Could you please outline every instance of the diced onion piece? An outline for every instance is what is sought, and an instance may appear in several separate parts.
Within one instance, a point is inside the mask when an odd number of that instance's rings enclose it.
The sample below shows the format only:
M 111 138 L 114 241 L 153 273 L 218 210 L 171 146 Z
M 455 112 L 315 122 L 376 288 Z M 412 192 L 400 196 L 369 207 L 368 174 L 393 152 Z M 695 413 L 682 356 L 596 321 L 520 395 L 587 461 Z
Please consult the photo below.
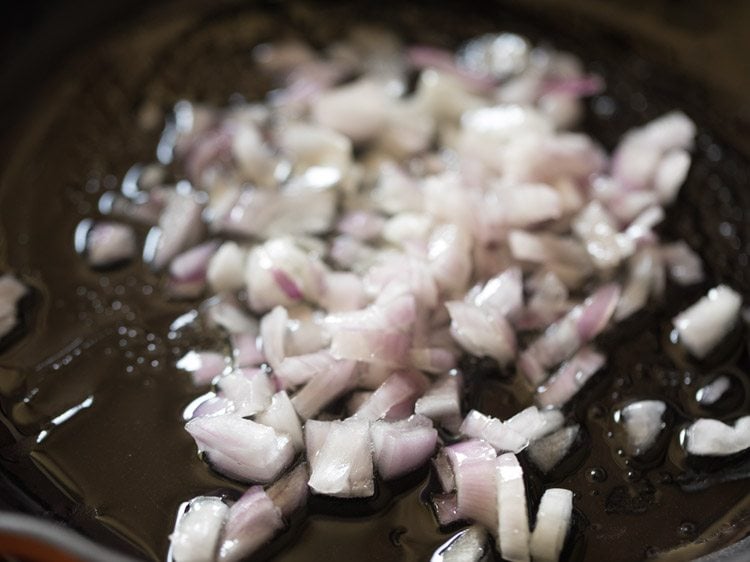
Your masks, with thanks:
M 440 423 L 450 430 L 457 430 L 461 420 L 461 392 L 462 376 L 457 373 L 452 373 L 439 378 L 417 401 L 415 405 L 415 413 L 425 416 Z
M 254 482 L 268 482 L 273 480 L 293 461 L 294 449 L 288 435 L 278 433 L 272 428 L 231 414 L 193 418 L 184 426 L 195 440 L 200 450 L 206 454 L 211 464 L 218 472 L 239 480 Z
M 296 411 L 290 399 L 285 391 L 281 391 L 273 395 L 270 405 L 266 409 L 255 416 L 255 421 L 273 428 L 282 433 L 286 433 L 290 438 L 295 449 L 299 451 L 303 449 L 304 443 L 301 424 Z
M 293 405 L 302 419 L 308 419 L 353 387 L 356 381 L 355 362 L 346 360 L 334 360 L 329 363 L 330 367 L 324 371 L 320 372 L 309 381 L 292 398 Z
M 700 419 L 691 424 L 687 429 L 685 435 L 685 448 L 689 454 L 701 456 L 725 456 L 740 452 L 750 447 L 750 416 L 746 416 L 736 420 L 733 426 L 714 419 Z
M 396 422 L 376 421 L 370 427 L 375 464 L 381 477 L 386 480 L 394 479 L 407 474 L 425 463 L 434 452 L 437 440 L 437 432 L 433 427 L 431 421 L 423 416 L 416 415 L 404 420 Z
M 189 351 L 176 363 L 176 368 L 189 372 L 195 385 L 204 385 L 209 384 L 218 376 L 222 374 L 228 365 L 228 358 L 221 353 L 204 351 L 203 352 Z
M 530 548 L 531 556 L 535 562 L 558 562 L 567 535 L 571 524 L 573 492 L 564 489 L 552 488 L 545 491 L 541 499 L 537 513 L 536 524 L 531 537 Z
M 222 562 L 237 562 L 247 557 L 254 552 L 261 546 L 272 539 L 284 526 L 283 517 L 279 508 L 275 506 L 261 486 L 253 486 L 247 490 L 239 500 L 230 508 L 217 561 Z
M 349 420 L 329 422 L 326 435 L 321 444 L 316 443 L 306 434 L 307 454 L 312 470 L 308 484 L 315 493 L 339 497 L 368 497 L 374 495 L 373 464 L 369 426 L 368 422 L 349 419 Z
M 468 528 L 461 531 L 454 536 L 439 547 L 431 557 L 430 562 L 481 562 L 486 559 L 490 552 L 487 530 L 477 525 L 473 525 Z
M 202 206 L 192 195 L 173 192 L 167 200 L 166 206 L 159 219 L 159 226 L 152 230 L 148 237 L 155 239 L 154 246 L 147 245 L 144 251 L 146 261 L 151 262 L 152 267 L 157 270 L 164 268 L 175 256 L 198 241 L 202 233 L 201 220 Z
M 731 386 L 731 381 L 727 376 L 721 375 L 708 384 L 701 388 L 696 393 L 696 399 L 702 406 L 710 406 L 717 402 L 726 392 Z
M 516 351 L 516 341 L 515 334 L 506 320 L 501 316 L 497 316 L 486 313 L 477 306 L 457 301 L 445 302 L 451 317 L 451 332 L 455 340 L 468 352 L 478 357 L 487 356 L 495 358 L 502 366 L 512 360 Z
M 309 476 L 308 464 L 305 462 L 301 462 L 266 490 L 269 497 L 285 518 L 289 518 L 292 514 L 305 504 L 308 498 L 309 492 L 307 484 Z
M 243 369 L 228 374 L 219 379 L 217 387 L 222 396 L 232 402 L 234 413 L 240 416 L 249 416 L 257 413 L 267 408 L 270 404 L 274 389 L 273 383 L 266 373 L 259 369 Z
M 497 458 L 496 466 L 498 525 L 498 540 L 500 553 L 504 559 L 514 562 L 526 562 L 530 561 L 529 543 L 530 539 L 525 487 L 523 476 L 523 471 L 514 453 L 505 453 Z
M 423 393 L 429 383 L 421 373 L 414 371 L 400 371 L 392 374 L 362 405 L 352 417 L 359 420 L 372 421 L 380 419 L 393 420 L 402 419 L 411 415 L 414 410 L 414 404 L 419 396 Z
M 555 406 L 562 407 L 580 390 L 590 378 L 604 366 L 607 358 L 590 347 L 584 347 L 569 360 L 561 366 L 559 370 L 542 386 L 538 388 L 535 400 L 538 406 L 543 407 Z
M 263 348 L 263 354 L 271 367 L 277 369 L 285 357 L 285 345 L 287 330 L 288 314 L 286 309 L 282 306 L 276 306 L 267 314 L 262 318 L 260 326 L 260 332 Z
M 697 358 L 703 358 L 729 333 L 736 323 L 742 303 L 742 298 L 737 292 L 724 285 L 719 285 L 709 291 L 707 295 L 675 317 L 672 322 L 678 333 L 680 342 Z
M 135 233 L 132 227 L 114 222 L 98 222 L 91 227 L 87 235 L 86 256 L 88 263 L 93 267 L 106 267 L 121 262 L 132 259 L 137 253 Z
M 535 406 L 531 406 L 515 414 L 503 423 L 508 428 L 532 442 L 562 427 L 564 420 L 562 413 L 557 409 L 552 409 L 540 410 Z
M 661 246 L 661 253 L 667 265 L 670 277 L 679 284 L 684 285 L 691 285 L 703 281 L 705 277 L 702 262 L 699 256 L 683 241 L 679 241 L 674 243 Z
M 497 451 L 509 451 L 517 453 L 527 447 L 529 443 L 529 439 L 525 436 L 519 433 L 498 419 L 487 416 L 475 410 L 471 410 L 465 418 L 460 428 L 462 434 L 472 438 L 482 439 L 488 443 Z
M 572 426 L 564 427 L 548 435 L 537 440 L 530 445 L 527 450 L 528 455 L 531 461 L 544 473 L 550 472 L 569 452 L 578 435 L 580 428 L 577 424 Z
M 631 454 L 638 455 L 642 454 L 652 447 L 665 425 L 661 418 L 666 410 L 666 404 L 658 400 L 643 400 L 629 404 L 618 412 L 628 437 L 628 449 Z
M 176 562 L 202 562 L 213 561 L 216 556 L 219 538 L 230 508 L 217 497 L 200 496 L 190 500 L 188 511 L 180 516 L 178 515 L 174 530 L 170 536 L 171 545 L 170 549 L 171 555 L 170 559 Z
M 447 494 L 438 494 L 433 496 L 432 501 L 432 506 L 439 524 L 443 526 L 449 525 L 457 521 L 463 519 L 458 507 L 456 492 Z
M 223 243 L 212 257 L 209 263 L 207 271 L 207 278 L 210 286 L 217 292 L 229 292 L 241 289 L 244 285 L 244 277 L 245 261 L 247 257 L 247 251 L 231 240 Z
M 472 519 L 488 528 L 494 528 L 497 521 L 497 506 L 495 476 L 495 467 L 496 455 L 494 449 L 482 440 L 472 440 L 461 442 L 444 448 L 453 469 L 456 484 L 458 512 L 460 516 Z

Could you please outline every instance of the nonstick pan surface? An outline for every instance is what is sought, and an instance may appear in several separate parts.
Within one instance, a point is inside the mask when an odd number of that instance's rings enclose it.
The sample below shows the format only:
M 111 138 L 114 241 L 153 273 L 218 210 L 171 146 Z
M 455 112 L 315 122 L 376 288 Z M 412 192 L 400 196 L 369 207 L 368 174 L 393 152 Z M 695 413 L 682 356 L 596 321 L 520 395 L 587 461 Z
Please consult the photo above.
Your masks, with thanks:
M 571 460 L 570 474 L 555 482 L 578 492 L 574 539 L 567 548 L 570 560 L 634 560 L 660 549 L 707 539 L 683 552 L 682 558 L 695 558 L 743 538 L 750 529 L 749 481 L 738 478 L 686 494 L 679 491 L 676 466 L 670 456 L 636 469 L 629 482 L 604 441 L 601 415 L 617 402 L 612 393 L 659 392 L 679 402 L 673 382 L 686 374 L 699 378 L 726 368 L 746 382 L 731 412 L 748 414 L 750 399 L 747 333 L 740 334 L 716 364 L 691 364 L 662 352 L 667 321 L 711 285 L 724 281 L 750 298 L 750 189 L 749 68 L 738 53 L 747 52 L 750 12 L 741 1 L 710 9 L 704 2 L 536 2 L 379 2 L 351 4 L 330 2 L 53 2 L 28 11 L 4 37 L 0 114 L 0 272 L 11 268 L 35 289 L 23 304 L 22 325 L 0 349 L 0 507 L 62 522 L 118 552 L 149 559 L 164 559 L 176 507 L 187 498 L 205 493 L 239 494 L 240 486 L 209 471 L 195 455 L 192 440 L 182 431 L 181 410 L 198 393 L 173 366 L 175 358 L 201 338 L 192 333 L 175 342 L 165 340 L 170 321 L 196 305 L 156 300 L 158 279 L 139 265 L 100 274 L 87 270 L 73 249 L 73 232 L 79 220 L 95 214 L 101 192 L 116 188 L 131 163 L 151 161 L 164 114 L 181 97 L 225 106 L 238 92 L 248 99 L 262 95 L 269 86 L 252 68 L 249 50 L 254 43 L 297 34 L 323 46 L 353 22 L 378 23 L 398 30 L 406 40 L 454 47 L 462 40 L 488 31 L 513 30 L 573 52 L 607 80 L 607 93 L 592 100 L 583 128 L 611 148 L 624 131 L 675 107 L 686 111 L 701 127 L 689 181 L 660 231 L 665 239 L 684 239 L 703 256 L 709 274 L 705 285 L 670 295 L 662 309 L 649 309 L 601 338 L 613 366 L 575 406 L 575 416 L 586 423 L 590 446 Z M 258 557 L 289 561 L 332 557 L 361 560 L 422 560 L 450 535 L 440 532 L 419 497 L 430 483 L 427 469 L 381 488 L 374 502 L 311 501 L 307 523 L 300 519 Z M 468 404 L 482 406 L 503 390 L 498 375 L 481 363 L 467 363 Z M 62 425 L 52 426 L 54 417 L 90 396 L 93 403 Z M 603 485 L 589 483 L 584 474 L 591 467 L 603 467 L 610 477 Z M 737 476 L 748 473 L 748 458 L 737 458 L 731 468 Z M 727 560 L 747 560 L 746 549 L 725 554 Z M 696 475 L 709 474 L 716 467 L 690 467 Z M 635 502 L 618 501 L 624 490 L 638 498 Z

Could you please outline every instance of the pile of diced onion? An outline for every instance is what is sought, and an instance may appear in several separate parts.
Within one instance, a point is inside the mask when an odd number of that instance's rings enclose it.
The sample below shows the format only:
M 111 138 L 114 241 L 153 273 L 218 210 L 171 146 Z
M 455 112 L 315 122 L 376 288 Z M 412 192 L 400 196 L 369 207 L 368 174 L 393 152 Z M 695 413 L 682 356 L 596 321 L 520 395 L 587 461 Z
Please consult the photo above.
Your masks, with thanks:
M 524 474 L 517 456 L 523 452 L 543 472 L 554 468 L 575 444 L 580 428 L 560 411 L 608 361 L 595 347 L 596 335 L 662 297 L 667 277 L 681 286 L 704 281 L 702 261 L 684 241 L 662 242 L 655 231 L 688 175 L 696 126 L 683 113 L 673 112 L 627 133 L 610 156 L 592 137 L 570 130 L 582 112 L 581 98 L 600 92 L 603 80 L 585 73 L 578 59 L 507 33 L 478 37 L 454 53 L 430 47 L 404 47 L 393 35 L 361 28 L 321 52 L 295 40 L 257 46 L 253 52 L 258 69 L 278 85 L 265 100 L 239 103 L 221 110 L 180 101 L 157 149 L 159 163 L 133 167 L 119 192 L 107 192 L 100 205 L 108 220 L 84 222 L 78 232 L 79 245 L 93 266 L 106 266 L 132 258 L 138 246 L 131 222 L 151 225 L 142 258 L 165 276 L 164 290 L 177 299 L 213 295 L 198 308 L 204 320 L 226 332 L 233 354 L 193 349 L 178 365 L 192 372 L 195 385 L 212 387 L 186 410 L 186 428 L 211 469 L 251 486 L 236 503 L 217 497 L 197 497 L 182 506 L 172 537 L 171 557 L 178 562 L 242 559 L 272 539 L 312 494 L 362 499 L 375 494 L 375 479 L 396 479 L 430 462 L 441 489 L 431 499 L 438 524 L 473 523 L 436 552 L 435 560 L 477 560 L 493 543 L 505 560 L 558 560 L 571 524 L 572 492 L 546 489 L 534 518 L 527 509 Z M 504 421 L 464 407 L 458 360 L 463 354 L 491 358 L 528 387 L 528 406 Z M 736 324 L 742 299 L 730 287 L 720 286 L 674 320 L 677 339 L 697 358 L 705 357 Z M 686 446 L 692 454 L 726 455 L 750 446 L 750 417 L 731 427 L 717 420 L 700 420 L 688 429 Z M 619 412 L 636 455 L 652 446 L 663 426 L 664 402 L 644 399 Z

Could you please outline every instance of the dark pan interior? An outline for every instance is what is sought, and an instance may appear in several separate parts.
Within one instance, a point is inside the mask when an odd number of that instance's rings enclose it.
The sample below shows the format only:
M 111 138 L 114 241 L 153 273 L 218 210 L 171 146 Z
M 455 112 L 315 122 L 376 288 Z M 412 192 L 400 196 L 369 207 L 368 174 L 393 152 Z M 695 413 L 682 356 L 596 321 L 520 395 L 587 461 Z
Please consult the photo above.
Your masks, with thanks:
M 691 416 L 678 383 L 688 374 L 694 381 L 726 369 L 743 381 L 726 415 L 748 414 L 750 399 L 747 333 L 737 333 L 715 357 L 696 365 L 665 347 L 669 319 L 714 284 L 725 281 L 750 299 L 750 191 L 747 187 L 750 138 L 744 92 L 750 76 L 734 58 L 716 59 L 714 65 L 690 61 L 689 37 L 711 37 L 731 19 L 699 2 L 410 2 L 335 3 L 310 0 L 306 2 L 130 2 L 53 4 L 44 21 L 29 28 L 37 43 L 6 35 L 14 56 L 5 60 L 0 102 L 0 271 L 14 269 L 35 288 L 23 305 L 23 325 L 0 350 L 0 506 L 62 520 L 104 544 L 146 558 L 163 559 L 177 505 L 196 494 L 219 492 L 237 496 L 241 487 L 207 470 L 180 424 L 181 410 L 198 393 L 173 366 L 174 359 L 197 341 L 194 333 L 167 342 L 170 321 L 196 304 L 157 302 L 158 280 L 139 264 L 101 274 L 87 270 L 73 250 L 73 233 L 78 220 L 96 214 L 96 202 L 103 191 L 116 188 L 131 163 L 152 161 L 162 122 L 142 129 L 147 107 L 166 111 L 180 97 L 224 105 L 238 92 L 249 99 L 262 95 L 269 85 L 253 70 L 248 45 L 288 35 L 300 35 L 321 46 L 339 37 L 351 22 L 379 23 L 398 30 L 406 40 L 451 47 L 479 33 L 510 29 L 574 52 L 607 80 L 607 93 L 592 100 L 582 128 L 611 148 L 624 131 L 675 107 L 685 110 L 700 126 L 694 165 L 680 198 L 660 230 L 666 240 L 684 238 L 703 256 L 709 275 L 704 286 L 670 290 L 666 304 L 646 310 L 600 338 L 610 357 L 610 368 L 574 404 L 570 414 L 587 425 L 587 442 L 561 471 L 544 481 L 534 473 L 530 493 L 532 510 L 546 482 L 576 491 L 575 539 L 568 546 L 570 560 L 630 560 L 704 536 L 714 537 L 704 547 L 686 551 L 691 558 L 743 537 L 750 530 L 749 459 L 741 455 L 721 474 L 714 466 L 690 465 L 670 444 L 660 456 L 635 466 L 623 464 L 605 438 L 609 413 L 624 396 L 662 396 L 673 406 L 675 426 Z M 450 535 L 439 531 L 420 498 L 431 487 L 426 469 L 379 488 L 375 499 L 366 503 L 312 499 L 307 522 L 301 520 L 257 557 L 291 562 L 332 557 L 366 561 L 422 560 Z M 501 415 L 516 406 L 503 400 L 510 384 L 499 372 L 481 363 L 468 362 L 467 405 Z M 50 426 L 52 418 L 92 395 L 94 404 L 58 427 Z M 590 483 L 585 473 L 596 466 L 610 475 L 604 483 Z M 750 23 L 741 2 L 728 2 L 740 20 Z M 721 82 L 714 66 L 735 76 Z M 678 488 L 691 485 L 697 490 L 685 495 Z

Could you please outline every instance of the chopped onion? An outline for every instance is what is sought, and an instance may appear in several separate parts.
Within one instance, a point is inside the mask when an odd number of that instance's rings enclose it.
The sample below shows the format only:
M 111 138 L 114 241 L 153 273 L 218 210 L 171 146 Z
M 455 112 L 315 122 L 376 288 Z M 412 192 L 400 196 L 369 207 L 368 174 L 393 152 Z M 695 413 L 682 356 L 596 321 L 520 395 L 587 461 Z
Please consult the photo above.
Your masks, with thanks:
M 458 372 L 447 374 L 436 381 L 415 403 L 415 413 L 431 419 L 439 423 L 451 431 L 457 431 L 461 423 L 461 399 L 462 377 Z
M 207 271 L 207 278 L 210 285 L 216 292 L 228 292 L 240 290 L 244 285 L 244 276 L 245 262 L 247 255 L 247 251 L 231 240 L 222 244 L 211 258 Z
M 467 351 L 476 356 L 487 356 L 495 358 L 502 366 L 513 359 L 516 349 L 516 341 L 515 334 L 506 320 L 501 316 L 486 313 L 477 306 L 457 301 L 445 302 L 451 317 L 451 332 L 455 340 Z
M 217 497 L 199 496 L 189 502 L 187 512 L 178 517 L 174 530 L 170 536 L 171 546 L 169 559 L 175 562 L 200 562 L 213 561 L 216 557 L 219 538 L 230 508 Z
M 456 493 L 451 493 L 447 494 L 439 494 L 432 497 L 432 506 L 439 524 L 443 526 L 446 526 L 462 519 L 458 506 Z
M 528 455 L 531 461 L 544 473 L 550 472 L 569 452 L 579 433 L 580 429 L 579 425 L 574 425 L 561 428 L 554 432 L 531 443 L 527 450 Z
M 703 266 L 699 256 L 683 241 L 673 243 L 662 246 L 661 251 L 663 257 L 667 265 L 670 277 L 678 283 L 682 285 L 690 285 L 698 283 L 704 280 L 704 276 Z
M 191 195 L 174 192 L 168 197 L 166 205 L 159 219 L 158 227 L 154 227 L 148 237 L 155 239 L 152 249 L 148 244 L 143 256 L 158 271 L 166 266 L 170 261 L 183 250 L 193 245 L 199 240 L 202 233 L 201 222 L 202 205 Z
M 731 381 L 727 376 L 721 375 L 708 384 L 699 389 L 696 393 L 696 399 L 702 406 L 710 406 L 717 402 L 726 392 L 731 386 Z
M 534 441 L 560 428 L 564 422 L 564 418 L 561 412 L 556 409 L 539 410 L 536 406 L 530 406 L 516 414 L 504 422 L 505 427 L 524 437 L 530 442 Z
M 526 562 L 530 561 L 529 544 L 529 526 L 526 502 L 526 495 L 522 469 L 514 453 L 505 453 L 497 458 L 496 463 L 498 530 L 497 534 L 500 553 L 504 559 L 515 562 Z
M 301 424 L 297 414 L 291 401 L 285 391 L 281 391 L 273 395 L 270 404 L 266 409 L 255 416 L 255 421 L 273 428 L 279 432 L 287 434 L 296 450 L 302 450 L 304 443 Z
M 407 474 L 425 463 L 433 454 L 437 441 L 437 433 L 429 419 L 419 415 L 415 415 L 404 420 L 395 422 L 377 421 L 370 426 L 375 465 L 381 477 L 386 480 L 394 479 Z
M 97 222 L 87 230 L 86 237 L 85 252 L 88 263 L 93 267 L 106 267 L 132 259 L 137 253 L 135 231 L 129 226 L 113 222 Z
M 750 416 L 746 416 L 736 420 L 733 426 L 714 419 L 699 419 L 691 424 L 686 430 L 684 438 L 684 446 L 689 454 L 703 456 L 724 456 L 733 454 L 750 448 Z
M 189 372 L 195 385 L 203 385 L 210 384 L 215 378 L 223 373 L 228 365 L 228 358 L 221 353 L 204 351 L 202 352 L 190 351 L 176 362 L 176 368 Z
M 352 417 L 359 420 L 372 421 L 380 419 L 395 420 L 406 418 L 414 412 L 414 405 L 417 399 L 429 384 L 423 375 L 415 371 L 400 371 L 392 374 L 362 405 Z
M 460 428 L 461 433 L 469 437 L 482 439 L 491 445 L 497 451 L 511 451 L 515 453 L 519 452 L 528 446 L 529 439 L 498 419 L 487 416 L 475 410 L 471 410 L 465 418 Z
M 663 415 L 666 410 L 666 403 L 656 400 L 643 400 L 629 404 L 616 413 L 616 421 L 622 422 L 628 437 L 628 450 L 631 454 L 638 455 L 642 454 L 652 447 L 659 435 L 666 425 L 662 420 Z
M 374 495 L 373 465 L 370 434 L 368 422 L 349 419 L 350 420 L 317 423 L 327 423 L 326 434 L 321 444 L 310 438 L 306 428 L 306 438 L 307 454 L 312 470 L 309 482 L 310 488 L 316 493 L 339 497 L 368 497 Z
M 532 557 L 535 562 L 558 562 L 571 522 L 573 493 L 566 489 L 552 488 L 545 491 L 541 499 L 537 513 L 536 523 L 533 533 L 531 534 L 530 551 Z
M 285 342 L 287 329 L 288 315 L 287 310 L 282 306 L 277 306 L 262 318 L 260 326 L 260 332 L 263 348 L 263 354 L 271 367 L 277 369 L 285 357 Z
M 584 347 L 565 363 L 560 368 L 544 385 L 538 388 L 535 400 L 540 407 L 562 407 L 581 389 L 590 378 L 604 366 L 606 358 L 591 347 Z
M 304 387 L 293 396 L 292 402 L 297 412 L 302 419 L 308 419 L 316 414 L 323 408 L 335 400 L 354 386 L 357 374 L 355 370 L 356 363 L 352 361 L 331 359 L 327 369 L 318 373 L 306 383 Z
M 187 422 L 185 428 L 194 438 L 199 448 L 208 458 L 213 467 L 223 474 L 242 481 L 259 482 L 268 482 L 273 480 L 292 462 L 294 451 L 290 438 L 286 435 L 278 433 L 271 428 L 232 414 L 212 416 L 198 417 Z
M 306 503 L 309 493 L 307 483 L 309 476 L 308 466 L 306 462 L 301 462 L 266 490 L 268 496 L 274 504 L 281 512 L 284 517 L 288 518 Z
M 257 413 L 267 408 L 270 404 L 275 388 L 269 376 L 263 371 L 259 369 L 241 369 L 225 375 L 218 380 L 217 387 L 221 396 L 232 402 L 234 413 L 240 416 L 249 416 Z
M 472 519 L 488 528 L 495 528 L 497 517 L 497 501 L 496 496 L 495 473 L 496 454 L 493 448 L 483 441 L 479 440 L 468 440 L 449 446 L 445 450 L 454 472 L 456 485 L 458 514 L 463 517 Z
M 674 318 L 673 322 L 681 343 L 696 357 L 703 358 L 729 333 L 736 323 L 742 303 L 742 298 L 737 292 L 724 285 L 719 285 L 709 291 L 707 295 Z
M 218 558 L 218 562 L 236 562 L 246 558 L 264 544 L 272 539 L 284 526 L 282 513 L 260 486 L 253 486 L 247 490 L 239 500 L 230 507 Z
M 487 531 L 482 526 L 474 525 L 466 529 L 462 530 L 438 548 L 431 558 L 429 562 L 481 562 L 486 560 L 490 554 L 490 550 Z

